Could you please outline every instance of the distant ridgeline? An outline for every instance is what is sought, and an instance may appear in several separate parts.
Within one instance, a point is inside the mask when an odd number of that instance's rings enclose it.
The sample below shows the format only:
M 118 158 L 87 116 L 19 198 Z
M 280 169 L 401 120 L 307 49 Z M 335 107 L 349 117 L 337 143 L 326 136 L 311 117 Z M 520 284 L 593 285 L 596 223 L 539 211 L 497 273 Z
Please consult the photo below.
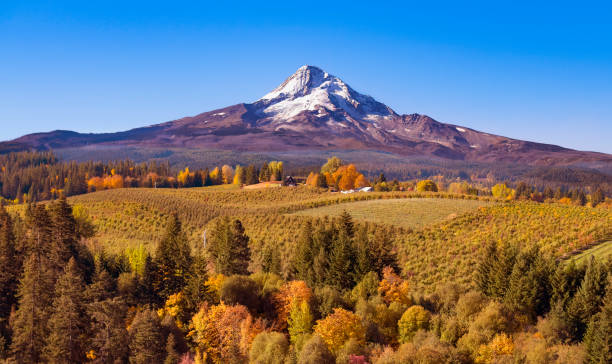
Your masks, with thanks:
M 483 195 L 501 194 L 502 198 L 542 200 L 564 198 L 580 204 L 612 195 L 612 176 L 599 171 L 564 167 L 535 168 L 515 171 L 500 169 L 490 166 L 472 166 L 461 169 L 454 166 L 441 166 L 432 161 L 430 165 L 408 161 L 405 165 L 381 163 L 374 165 L 366 160 L 355 164 L 347 164 L 337 172 L 331 173 L 325 169 L 329 162 L 344 164 L 339 158 L 333 157 L 322 168 L 309 158 L 308 163 L 290 162 L 289 168 L 282 161 L 272 161 L 232 167 L 224 158 L 206 160 L 207 168 L 191 170 L 165 160 L 155 159 L 138 163 L 128 159 L 109 161 L 64 161 L 50 151 L 40 152 L 29 151 L 0 154 L 0 197 L 11 202 L 29 202 L 55 199 L 61 196 L 70 196 L 107 189 L 138 187 L 155 188 L 178 188 L 197 187 L 226 184 L 249 185 L 271 181 L 283 181 L 286 175 L 308 177 L 307 185 L 335 190 L 341 190 L 372 185 L 376 191 L 408 190 L 416 189 L 416 181 L 434 180 L 440 190 L 456 193 Z M 398 179 L 409 183 L 398 183 Z

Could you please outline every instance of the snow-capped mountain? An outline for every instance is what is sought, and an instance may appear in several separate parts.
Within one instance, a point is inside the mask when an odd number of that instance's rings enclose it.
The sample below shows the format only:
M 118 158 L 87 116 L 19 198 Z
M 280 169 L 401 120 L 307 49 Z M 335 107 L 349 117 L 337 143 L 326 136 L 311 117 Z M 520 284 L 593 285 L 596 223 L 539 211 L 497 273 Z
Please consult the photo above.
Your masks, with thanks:
M 31 134 L 12 141 L 0 143 L 0 150 L 47 149 L 76 148 L 90 146 L 138 146 L 154 148 L 181 148 L 244 151 L 331 150 L 377 150 L 403 155 L 433 156 L 458 160 L 496 162 L 522 162 L 530 164 L 571 164 L 587 162 L 612 163 L 612 156 L 600 153 L 576 151 L 556 146 L 512 139 L 480 132 L 466 127 L 438 122 L 427 116 L 418 114 L 401 115 L 372 97 L 357 92 L 341 79 L 313 66 L 302 66 L 275 89 L 253 103 L 235 105 L 164 123 L 117 133 L 97 134 L 83 134 L 65 131 Z

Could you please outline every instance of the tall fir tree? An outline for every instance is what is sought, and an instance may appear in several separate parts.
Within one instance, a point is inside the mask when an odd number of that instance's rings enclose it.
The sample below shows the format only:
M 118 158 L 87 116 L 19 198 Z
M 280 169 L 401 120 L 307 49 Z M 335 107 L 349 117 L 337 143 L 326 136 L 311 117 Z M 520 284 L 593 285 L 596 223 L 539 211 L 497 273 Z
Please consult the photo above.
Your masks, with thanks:
M 178 364 L 180 360 L 180 356 L 176 349 L 176 339 L 174 334 L 170 333 L 166 341 L 166 358 L 165 356 L 164 364 Z
M 17 291 L 19 273 L 21 268 L 17 253 L 12 219 L 4 207 L 0 205 L 0 300 L 0 336 L 4 337 L 8 337 L 8 319 L 12 308 L 17 301 L 15 296 Z
M 581 340 L 586 330 L 588 323 L 593 316 L 598 313 L 606 290 L 607 270 L 603 265 L 591 257 L 587 265 L 585 275 L 580 287 L 575 295 L 569 305 L 568 312 L 571 322 L 573 336 L 576 341 Z
M 607 292 L 600 312 L 593 317 L 590 322 L 587 331 L 585 335 L 584 344 L 587 356 L 587 363 L 599 364 L 600 363 L 612 363 L 612 279 L 608 281 Z
M 329 263 L 329 280 L 332 285 L 343 289 L 347 289 L 353 286 L 354 280 L 354 267 L 353 263 L 355 259 L 355 254 L 353 248 L 353 242 L 345 227 L 341 226 L 336 240 L 333 245 L 331 252 Z
M 49 335 L 46 339 L 46 345 L 44 351 L 44 357 L 48 362 L 57 363 L 80 363 L 84 361 L 86 335 L 87 323 L 86 310 L 83 297 L 84 283 L 74 258 L 71 258 L 64 270 L 64 274 L 58 278 L 55 288 L 55 297 L 53 301 L 52 313 L 49 322 Z
M 302 227 L 297 242 L 296 253 L 293 264 L 296 278 L 306 281 L 311 287 L 314 283 L 313 268 L 313 231 L 311 222 L 307 221 Z
M 492 241 L 486 245 L 484 254 L 477 267 L 475 277 L 476 285 L 480 291 L 484 294 L 488 296 L 493 296 L 492 288 L 493 284 L 492 280 L 498 257 L 497 254 L 497 244 Z
M 510 278 L 508 289 L 505 295 L 504 299 L 508 306 L 518 312 L 524 313 L 534 321 L 538 317 L 549 311 L 550 306 L 551 288 L 550 278 L 553 273 L 552 265 L 551 261 L 545 258 L 536 245 L 528 250 L 519 254 L 513 268 Z
M 173 215 L 170 220 L 165 235 L 158 245 L 155 256 L 156 266 L 158 270 L 156 287 L 158 293 L 163 300 L 167 299 L 171 295 L 180 292 L 186 284 L 187 277 L 190 271 L 192 262 L 191 249 L 182 228 L 181 223 L 177 216 Z
M 67 202 L 64 196 L 50 205 L 49 212 L 51 222 L 51 241 L 50 254 L 49 258 L 52 265 L 51 267 L 57 276 L 61 274 L 64 268 L 71 257 L 78 257 L 78 249 L 77 226 L 76 221 L 73 215 L 71 206 Z
M 165 356 L 165 348 L 163 345 L 165 339 L 162 334 L 162 328 L 159 317 L 155 311 L 151 310 L 143 310 L 135 315 L 129 330 L 129 350 L 130 348 L 129 361 L 132 364 L 162 363 Z
M 193 265 L 188 277 L 185 287 L 183 289 L 184 309 L 186 317 L 184 318 L 183 322 L 188 322 L 189 318 L 195 314 L 203 303 L 207 301 L 212 301 L 210 293 L 206 285 L 208 278 L 205 258 L 201 256 L 196 256 L 194 259 Z
M 53 285 L 53 277 L 48 268 L 48 261 L 41 255 L 34 253 L 25 262 L 23 275 L 20 280 L 18 294 L 18 308 L 11 323 L 13 333 L 11 349 L 15 359 L 19 362 L 36 363 L 40 361 L 43 348 L 49 331 L 47 324 L 51 312 L 50 308 L 52 299 Z
M 237 218 L 232 221 L 227 217 L 224 217 L 216 222 L 206 248 L 208 253 L 214 262 L 216 272 L 226 275 L 238 274 L 243 275 L 248 274 L 248 268 L 250 260 L 249 238 L 245 233 L 242 223 Z
M 98 257 L 95 262 L 95 269 L 91 283 L 86 288 L 84 292 L 85 296 L 85 300 L 89 303 L 106 300 L 116 295 L 116 281 L 109 273 Z
M 92 322 L 90 339 L 91 343 L 91 349 L 96 358 L 96 362 L 105 363 L 123 363 L 127 362 L 129 350 L 129 335 L 125 326 L 125 320 L 127 308 L 120 299 L 114 298 L 88 304 L 88 312 Z

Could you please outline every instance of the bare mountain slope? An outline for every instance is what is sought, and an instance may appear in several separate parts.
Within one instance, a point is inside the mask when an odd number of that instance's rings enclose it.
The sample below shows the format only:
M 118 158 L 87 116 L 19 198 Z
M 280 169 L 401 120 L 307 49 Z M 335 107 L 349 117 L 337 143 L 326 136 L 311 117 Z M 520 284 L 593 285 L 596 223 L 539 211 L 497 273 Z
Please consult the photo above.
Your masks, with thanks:
M 219 149 L 242 151 L 339 150 L 377 150 L 403 155 L 433 156 L 456 160 L 511 163 L 520 162 L 535 165 L 580 164 L 612 164 L 612 156 L 600 153 L 575 151 L 557 146 L 517 140 L 480 132 L 469 128 L 438 122 L 427 116 L 418 114 L 400 115 L 390 108 L 369 96 L 358 93 L 340 79 L 316 67 L 304 65 L 278 87 L 252 104 L 240 104 L 160 124 L 117 133 L 83 134 L 66 131 L 32 134 L 7 142 L 0 143 L 0 150 L 73 148 L 93 145 L 104 146 L 132 146 L 168 148 Z

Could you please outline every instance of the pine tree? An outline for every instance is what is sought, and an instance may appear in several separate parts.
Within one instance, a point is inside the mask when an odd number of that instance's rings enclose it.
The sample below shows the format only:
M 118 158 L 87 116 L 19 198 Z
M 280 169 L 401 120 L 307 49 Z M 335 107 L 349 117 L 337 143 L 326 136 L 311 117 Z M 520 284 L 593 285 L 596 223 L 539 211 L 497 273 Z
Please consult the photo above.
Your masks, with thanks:
M 297 250 L 293 264 L 296 277 L 307 282 L 310 286 L 314 284 L 313 269 L 313 236 L 312 225 L 310 221 L 307 221 L 302 227 L 300 234 L 297 241 Z
M 354 235 L 354 223 L 350 214 L 345 210 L 344 209 L 340 216 L 340 230 L 341 230 L 345 233 L 348 238 L 352 239 Z
M 129 359 L 130 363 L 135 364 L 163 363 L 164 358 L 164 347 L 160 344 L 165 341 L 162 335 L 162 329 L 159 317 L 155 311 L 151 310 L 144 310 L 137 313 L 130 327 L 129 334 L 130 339 L 129 346 L 130 352 Z
M 205 284 L 208 279 L 206 263 L 205 258 L 197 255 L 194 259 L 193 265 L 185 286 L 183 290 L 184 308 L 188 320 L 192 315 L 196 313 L 201 304 L 207 301 L 211 301 L 211 294 L 208 290 Z
M 95 263 L 95 269 L 91 284 L 85 289 L 85 300 L 90 303 L 93 302 L 102 301 L 110 298 L 114 296 L 116 292 L 116 283 L 98 258 Z
M 374 233 L 373 239 L 368 246 L 369 246 L 369 252 L 371 263 L 371 270 L 377 272 L 380 276 L 384 267 L 388 266 L 397 269 L 397 259 L 395 254 L 392 249 L 393 246 L 389 232 L 383 228 L 377 228 Z
M 587 200 L 585 192 L 583 190 L 579 190 L 581 191 L 578 191 L 576 198 L 577 201 L 580 206 L 585 206 L 587 202 Z
M 167 299 L 171 295 L 181 291 L 185 285 L 187 277 L 190 271 L 192 262 L 191 251 L 188 241 L 182 230 L 181 224 L 177 216 L 173 215 L 171 218 L 164 237 L 159 244 L 156 251 L 155 260 L 156 266 L 158 270 L 156 288 L 158 293 L 163 300 Z
M 178 364 L 180 360 L 180 356 L 176 349 L 176 339 L 173 333 L 169 333 L 166 343 L 166 357 L 164 361 L 164 364 Z
M 0 298 L 0 335 L 3 336 L 7 335 L 6 328 L 9 315 L 13 306 L 17 301 L 15 296 L 17 289 L 18 277 L 20 269 L 19 262 L 17 255 L 15 243 L 15 238 L 13 228 L 13 221 L 3 206 L 0 205 Z
M 524 313 L 534 321 L 538 315 L 542 315 L 548 311 L 549 307 L 551 292 L 550 276 L 552 275 L 552 264 L 542 256 L 538 248 L 534 247 L 518 255 L 510 277 L 508 290 L 505 295 L 504 299 L 508 306 L 516 311 Z
M 605 197 L 604 193 L 601 188 L 597 188 L 595 192 L 592 194 L 591 199 L 591 203 L 593 207 L 595 207 L 601 203 L 605 201 Z
M 600 312 L 592 318 L 589 325 L 585 336 L 584 343 L 586 351 L 588 363 L 612 363 L 612 280 L 609 280 L 608 285 L 607 292 Z
M 316 175 L 316 179 L 315 183 L 316 187 L 323 188 L 328 188 L 326 176 L 321 173 L 320 173 Z
M 495 267 L 497 259 L 497 244 L 494 242 L 489 242 L 485 248 L 485 252 L 477 267 L 475 278 L 476 284 L 480 291 L 484 294 L 488 296 L 492 296 L 492 280 Z
M 259 174 L 259 181 L 262 182 L 266 182 L 270 180 L 270 172 L 269 167 L 267 162 L 264 162 Z
M 91 343 L 93 352 L 97 359 L 97 362 L 104 363 L 122 363 L 127 361 L 128 351 L 129 336 L 125 326 L 125 318 L 127 310 L 126 306 L 121 300 L 114 298 L 96 302 L 89 305 L 88 309 L 92 322 L 92 332 Z
M 85 332 L 87 325 L 85 307 L 83 301 L 83 294 L 84 284 L 75 260 L 71 258 L 66 267 L 62 276 L 60 276 L 56 284 L 52 312 L 49 322 L 49 328 L 50 334 L 46 339 L 46 345 L 44 351 L 44 356 L 49 362 L 58 363 L 79 363 L 84 361 L 85 348 L 82 346 L 85 341 Z
M 11 324 L 13 332 L 13 338 L 11 347 L 14 357 L 21 362 L 34 363 L 39 362 L 48 332 L 47 324 L 50 314 L 51 294 L 53 287 L 52 275 L 48 268 L 48 263 L 41 254 L 32 253 L 26 261 L 23 274 L 19 284 L 18 294 L 19 302 L 15 317 Z
M 245 183 L 247 185 L 257 184 L 259 181 L 258 176 L 258 172 L 255 167 L 254 165 L 249 165 L 246 170 Z
M 607 272 L 604 266 L 591 257 L 588 263 L 584 278 L 579 289 L 569 305 L 568 314 L 570 317 L 574 339 L 579 340 L 583 337 L 590 319 L 598 312 L 605 293 L 606 287 Z
M 510 282 L 509 278 L 512 272 L 517 256 L 517 249 L 514 245 L 506 244 L 499 250 L 497 255 L 498 257 L 493 268 L 491 283 L 491 289 L 490 289 L 492 297 L 499 298 L 503 298 L 507 292 Z
M 206 248 L 208 253 L 214 261 L 216 272 L 226 275 L 239 274 L 243 275 L 248 274 L 248 267 L 250 260 L 249 238 L 245 233 L 241 222 L 237 219 L 230 221 L 228 217 L 224 217 L 216 222 L 216 223 Z
M 142 302 L 150 305 L 157 306 L 163 303 L 155 288 L 156 286 L 158 270 L 155 262 L 149 254 L 145 259 L 145 263 L 142 275 L 139 280 L 139 296 Z
M 551 305 L 559 303 L 564 310 L 566 309 L 571 299 L 576 293 L 580 286 L 585 273 L 584 268 L 580 268 L 576 265 L 574 260 L 571 260 L 570 262 L 564 265 L 560 265 L 552 276 L 551 281 L 552 290 L 551 297 Z
M 355 234 L 354 240 L 355 260 L 355 280 L 360 281 L 363 276 L 369 272 L 374 270 L 373 266 L 372 257 L 370 254 L 370 242 L 368 237 L 367 228 L 364 227 L 357 230 Z
M 74 256 L 78 256 L 77 251 L 77 231 L 76 222 L 72 212 L 72 208 L 67 202 L 64 196 L 51 205 L 49 210 L 51 221 L 51 237 L 52 235 L 50 255 L 49 258 L 51 262 L 53 271 L 58 275 L 62 274 L 63 267 L 65 267 L 70 258 Z
M 339 232 L 338 237 L 333 246 L 331 253 L 329 265 L 329 279 L 332 285 L 345 289 L 351 288 L 353 286 L 354 272 L 353 268 L 354 254 L 352 241 L 345 228 L 341 228 Z

